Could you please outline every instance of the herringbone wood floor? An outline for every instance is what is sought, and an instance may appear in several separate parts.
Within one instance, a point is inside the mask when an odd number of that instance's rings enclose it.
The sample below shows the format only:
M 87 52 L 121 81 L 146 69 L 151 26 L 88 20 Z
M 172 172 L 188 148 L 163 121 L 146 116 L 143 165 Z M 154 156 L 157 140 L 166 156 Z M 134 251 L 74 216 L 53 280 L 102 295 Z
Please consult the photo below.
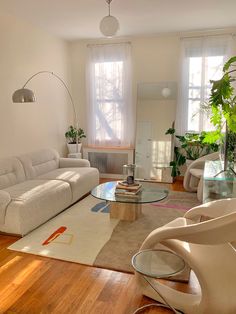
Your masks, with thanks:
M 57 313 L 112 314 L 130 314 L 139 306 L 152 302 L 152 300 L 142 296 L 136 287 L 133 275 L 62 261 L 21 253 L 11 251 L 6 248 L 18 238 L 16 237 L 0 235 L 0 313 L 14 313 L 35 314 Z M 190 284 L 168 283 L 177 289 L 189 292 L 194 292 L 198 287 L 194 274 L 191 273 Z M 145 313 L 171 313 L 171 310 L 154 308 Z M 183 190 L 181 181 L 178 181 L 171 186 L 173 190 Z

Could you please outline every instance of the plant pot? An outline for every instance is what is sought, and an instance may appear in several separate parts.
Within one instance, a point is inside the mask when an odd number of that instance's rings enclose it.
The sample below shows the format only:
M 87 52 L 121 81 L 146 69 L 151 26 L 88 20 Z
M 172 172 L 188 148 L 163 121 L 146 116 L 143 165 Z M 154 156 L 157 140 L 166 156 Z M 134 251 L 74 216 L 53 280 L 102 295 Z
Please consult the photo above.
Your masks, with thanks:
M 73 144 L 67 143 L 68 151 L 70 153 L 79 153 L 81 150 L 82 143 L 78 143 L 78 152 L 77 149 L 77 144 Z

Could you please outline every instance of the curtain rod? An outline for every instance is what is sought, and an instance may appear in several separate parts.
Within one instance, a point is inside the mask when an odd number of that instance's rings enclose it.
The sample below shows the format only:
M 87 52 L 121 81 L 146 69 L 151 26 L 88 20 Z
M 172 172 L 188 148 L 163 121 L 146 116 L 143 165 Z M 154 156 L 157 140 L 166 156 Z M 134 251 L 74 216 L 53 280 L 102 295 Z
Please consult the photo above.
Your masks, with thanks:
M 92 44 L 87 44 L 87 47 L 96 46 L 112 45 L 121 44 L 131 44 L 131 42 L 129 41 L 125 42 L 122 42 L 108 43 Z
M 234 33 L 223 33 L 221 34 L 217 34 L 199 35 L 188 36 L 184 37 L 186 36 L 182 36 L 180 37 L 181 41 L 183 39 L 200 38 L 208 37 L 223 36 L 230 36 L 234 37 L 236 34 Z

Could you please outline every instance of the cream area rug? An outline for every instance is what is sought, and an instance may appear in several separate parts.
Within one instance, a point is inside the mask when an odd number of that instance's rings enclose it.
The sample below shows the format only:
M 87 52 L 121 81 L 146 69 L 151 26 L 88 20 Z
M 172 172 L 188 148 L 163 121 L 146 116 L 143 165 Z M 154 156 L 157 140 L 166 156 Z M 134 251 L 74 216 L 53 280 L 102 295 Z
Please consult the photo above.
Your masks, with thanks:
M 11 245 L 9 249 L 73 262 L 127 272 L 133 272 L 131 261 L 132 256 L 137 252 L 146 236 L 154 229 L 163 225 L 176 218 L 184 215 L 185 211 L 199 204 L 195 194 L 184 192 L 176 192 L 170 191 L 169 196 L 164 200 L 158 203 L 146 204 L 142 206 L 143 215 L 137 220 L 133 222 L 121 221 L 117 219 L 110 219 L 109 214 L 109 206 L 104 202 L 89 196 L 82 200 Z M 183 276 L 182 280 L 186 280 L 186 276 Z

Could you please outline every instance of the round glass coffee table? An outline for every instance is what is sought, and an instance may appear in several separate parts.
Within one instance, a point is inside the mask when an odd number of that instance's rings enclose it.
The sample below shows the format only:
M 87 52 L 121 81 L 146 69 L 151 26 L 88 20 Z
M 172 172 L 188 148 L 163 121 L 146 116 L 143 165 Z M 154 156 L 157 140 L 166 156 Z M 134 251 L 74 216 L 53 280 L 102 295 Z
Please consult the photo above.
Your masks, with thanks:
M 142 188 L 140 192 L 135 196 L 128 196 L 124 195 L 120 196 L 116 195 L 115 193 L 117 181 L 112 181 L 101 184 L 96 187 L 91 191 L 91 195 L 99 199 L 104 200 L 110 203 L 110 218 L 114 218 L 122 220 L 133 221 L 139 218 L 142 214 L 142 210 L 141 205 L 147 203 L 151 203 L 160 201 L 164 199 L 168 196 L 168 190 L 163 190 L 159 188 L 155 187 L 155 183 L 141 182 Z
M 163 307 L 171 309 L 175 313 L 181 313 L 173 308 L 168 302 L 161 294 L 156 285 L 153 284 L 151 278 L 157 279 L 166 278 L 173 276 L 181 272 L 185 268 L 185 263 L 183 259 L 176 254 L 170 251 L 163 250 L 157 249 L 151 249 L 147 250 L 140 251 L 133 256 L 132 261 L 132 265 L 135 270 L 139 273 L 152 288 L 158 294 L 165 304 L 152 303 L 141 307 L 136 310 L 133 314 L 135 314 L 145 310 L 146 308 L 154 306 L 157 307 Z

